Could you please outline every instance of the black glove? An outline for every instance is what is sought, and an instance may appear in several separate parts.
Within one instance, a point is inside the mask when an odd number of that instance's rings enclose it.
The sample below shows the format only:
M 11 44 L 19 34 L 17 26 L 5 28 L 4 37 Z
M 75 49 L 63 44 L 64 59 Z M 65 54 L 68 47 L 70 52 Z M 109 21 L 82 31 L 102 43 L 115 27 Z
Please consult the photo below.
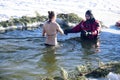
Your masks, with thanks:
M 92 35 L 92 32 L 88 32 L 87 34 L 88 36 Z
M 64 34 L 67 35 L 67 34 L 72 32 L 72 30 L 70 29 L 66 29 L 65 31 L 64 29 Z
M 81 34 L 84 36 L 87 36 L 87 31 L 83 30 L 82 32 L 81 30 Z
M 90 36 L 92 33 L 89 31 L 84 30 L 80 32 L 82 33 L 81 34 L 85 36 Z

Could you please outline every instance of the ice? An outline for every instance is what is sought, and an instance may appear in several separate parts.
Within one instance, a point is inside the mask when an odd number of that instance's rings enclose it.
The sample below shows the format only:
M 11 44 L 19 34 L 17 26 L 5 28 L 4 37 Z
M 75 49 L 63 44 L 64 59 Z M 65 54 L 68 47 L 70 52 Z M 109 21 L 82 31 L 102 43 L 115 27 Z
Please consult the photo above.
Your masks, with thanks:
M 120 1 L 118 0 L 113 0 L 115 1 L 111 0 L 0 0 L 0 21 L 8 19 L 12 16 L 12 17 L 16 16 L 14 17 L 20 17 L 25 15 L 26 16 L 35 16 L 35 11 L 36 11 L 43 15 L 47 15 L 47 11 L 52 10 L 53 10 L 58 13 L 71 13 L 71 12 L 75 13 L 84 18 L 84 14 L 86 10 L 90 9 L 94 12 L 95 18 L 101 21 L 106 25 L 109 26 L 113 24 L 118 20 L 119 20 L 120 16 Z
M 116 74 L 112 72 L 110 72 L 107 76 L 109 80 L 120 80 L 120 75 Z

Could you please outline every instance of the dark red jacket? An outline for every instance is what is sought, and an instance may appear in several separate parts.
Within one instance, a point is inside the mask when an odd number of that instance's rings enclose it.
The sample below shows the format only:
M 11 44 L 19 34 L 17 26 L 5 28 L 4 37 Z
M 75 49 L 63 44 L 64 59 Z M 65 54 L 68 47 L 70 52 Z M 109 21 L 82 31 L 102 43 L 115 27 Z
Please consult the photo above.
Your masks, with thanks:
M 82 20 L 80 23 L 71 29 L 72 33 L 75 33 L 84 31 L 91 32 L 91 35 L 85 37 L 92 39 L 91 38 L 97 37 L 100 31 L 100 27 L 101 28 L 98 21 L 92 22 L 94 23 L 89 23 L 86 21 Z M 82 33 L 81 32 L 81 34 L 82 34 Z

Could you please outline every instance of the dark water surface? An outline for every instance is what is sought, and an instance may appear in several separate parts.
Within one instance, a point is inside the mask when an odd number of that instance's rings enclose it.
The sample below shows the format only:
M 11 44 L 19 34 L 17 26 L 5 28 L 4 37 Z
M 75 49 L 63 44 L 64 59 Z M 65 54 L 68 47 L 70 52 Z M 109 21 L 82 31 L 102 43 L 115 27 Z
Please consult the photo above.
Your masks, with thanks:
M 44 75 L 45 76 L 61 75 L 60 74 L 60 67 L 66 68 L 65 69 L 69 72 L 75 70 L 75 67 L 78 65 L 84 64 L 87 62 L 93 63 L 93 66 L 97 66 L 98 65 L 98 61 L 106 62 L 113 61 L 120 61 L 120 30 L 118 29 L 111 28 L 107 29 L 103 29 L 100 35 L 100 37 L 98 41 L 94 41 L 90 42 L 81 41 L 79 37 L 79 33 L 75 34 L 63 35 L 58 35 L 58 39 L 60 46 L 56 48 L 52 47 L 47 47 L 44 45 L 45 39 L 44 37 L 41 37 L 41 29 L 37 29 L 29 31 L 23 30 L 25 31 L 20 31 L 18 30 L 12 31 L 2 34 L 0 34 L 0 80 L 40 80 L 40 77 Z

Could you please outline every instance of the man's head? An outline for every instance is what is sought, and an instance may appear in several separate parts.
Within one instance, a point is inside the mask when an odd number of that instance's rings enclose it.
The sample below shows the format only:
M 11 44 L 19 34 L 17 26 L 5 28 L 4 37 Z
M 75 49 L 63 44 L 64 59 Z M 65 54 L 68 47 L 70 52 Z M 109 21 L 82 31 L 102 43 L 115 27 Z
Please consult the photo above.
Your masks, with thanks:
M 87 10 L 85 14 L 86 19 L 88 20 L 94 18 L 91 10 Z

